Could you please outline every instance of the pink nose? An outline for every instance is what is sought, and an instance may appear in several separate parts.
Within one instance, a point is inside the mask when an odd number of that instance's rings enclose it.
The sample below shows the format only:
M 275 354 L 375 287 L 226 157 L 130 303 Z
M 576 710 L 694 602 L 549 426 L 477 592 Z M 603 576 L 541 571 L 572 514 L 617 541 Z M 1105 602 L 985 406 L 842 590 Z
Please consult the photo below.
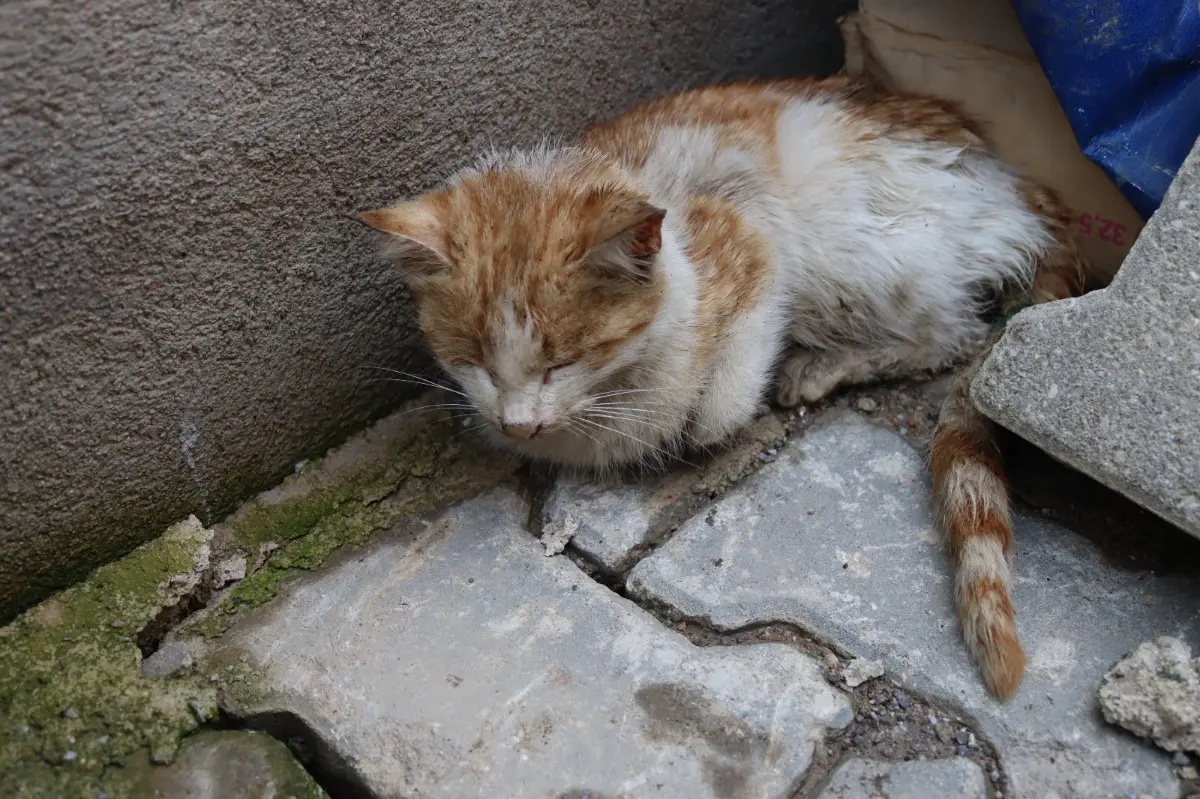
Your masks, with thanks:
M 533 422 L 526 423 L 506 423 L 502 424 L 502 430 L 504 434 L 512 438 L 528 440 L 534 437 L 540 429 L 541 425 Z

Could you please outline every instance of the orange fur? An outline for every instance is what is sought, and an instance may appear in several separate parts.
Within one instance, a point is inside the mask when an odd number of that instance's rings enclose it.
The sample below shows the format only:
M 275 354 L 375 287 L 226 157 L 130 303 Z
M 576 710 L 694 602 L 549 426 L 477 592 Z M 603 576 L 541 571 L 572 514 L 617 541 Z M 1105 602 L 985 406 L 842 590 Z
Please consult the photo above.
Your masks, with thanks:
M 369 224 L 396 235 L 415 238 L 424 232 L 411 221 L 436 212 L 443 239 L 420 242 L 441 252 L 455 265 L 453 275 L 416 274 L 420 324 L 437 356 L 449 364 L 483 364 L 501 321 L 495 305 L 506 298 L 515 301 L 517 315 L 532 315 L 542 333 L 546 364 L 582 361 L 594 367 L 604 362 L 620 344 L 644 330 L 651 322 L 661 297 L 661 287 L 626 287 L 619 281 L 607 281 L 580 263 L 593 248 L 630 227 L 646 221 L 646 197 L 628 187 L 622 174 L 603 159 L 581 155 L 571 166 L 547 181 L 513 170 L 494 170 L 464 176 L 455 186 L 394 209 L 363 214 Z M 645 231 L 648 245 L 657 248 L 657 227 Z
M 757 303 L 771 277 L 771 261 L 768 249 L 761 236 L 743 221 L 742 216 L 730 203 L 712 197 L 694 198 L 687 206 L 687 223 L 690 236 L 689 254 L 696 266 L 699 289 L 700 317 L 708 322 L 698 331 L 694 370 L 697 375 L 706 373 L 710 367 L 714 353 L 742 311 Z

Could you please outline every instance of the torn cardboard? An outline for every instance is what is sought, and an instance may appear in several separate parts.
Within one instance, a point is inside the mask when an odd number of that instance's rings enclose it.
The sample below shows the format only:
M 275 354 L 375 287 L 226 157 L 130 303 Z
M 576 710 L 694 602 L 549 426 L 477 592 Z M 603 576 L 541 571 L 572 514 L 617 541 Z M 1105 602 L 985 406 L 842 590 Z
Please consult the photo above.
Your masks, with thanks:
M 1069 123 L 1006 0 L 958 2 L 951 0 L 863 0 L 860 11 L 841 20 L 846 47 L 846 72 L 866 77 L 886 89 L 929 93 L 955 102 L 980 123 L 1000 156 L 1029 176 L 1056 190 L 1075 211 L 1074 227 L 1096 283 L 1108 284 L 1141 230 L 1144 223 L 1106 174 L 1080 151 Z

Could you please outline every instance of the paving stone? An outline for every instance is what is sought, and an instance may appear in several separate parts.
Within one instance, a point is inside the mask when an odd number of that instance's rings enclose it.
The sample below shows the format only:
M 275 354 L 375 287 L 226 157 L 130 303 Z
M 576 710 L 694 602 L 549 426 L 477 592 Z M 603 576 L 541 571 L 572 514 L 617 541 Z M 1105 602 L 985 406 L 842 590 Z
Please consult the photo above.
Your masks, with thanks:
M 628 568 L 639 551 L 651 543 L 656 521 L 662 513 L 674 505 L 696 479 L 694 474 L 667 473 L 640 478 L 631 476 L 599 482 L 565 476 L 559 479 L 544 505 L 543 516 L 548 524 L 574 526 L 573 546 L 609 571 L 618 572 Z
M 981 769 L 971 761 L 961 758 L 893 763 L 880 762 L 854 758 L 846 762 L 833 774 L 825 788 L 817 795 L 817 799 L 988 799 L 987 781 Z
M 954 616 L 948 559 L 931 519 L 929 487 L 921 458 L 899 437 L 852 414 L 835 414 L 783 450 L 777 461 L 692 520 L 632 570 L 626 584 L 632 594 L 724 631 L 772 621 L 792 622 L 860 657 L 877 660 L 907 687 L 967 712 L 997 747 L 1016 796 L 1102 797 L 1135 794 L 1177 796 L 1179 786 L 1167 756 L 1102 723 L 1094 693 L 1109 667 L 1148 636 L 1169 633 L 1194 642 L 1200 639 L 1200 579 L 1127 572 L 1111 565 L 1085 540 L 1040 518 L 1017 513 L 1014 602 L 1030 665 L 1019 695 L 1006 705 L 988 695 L 966 654 Z
M 698 496 L 719 494 L 742 478 L 749 466 L 770 461 L 786 434 L 781 417 L 769 414 L 756 419 L 731 445 L 708 458 L 693 454 L 689 463 L 663 473 L 628 473 L 603 479 L 565 475 L 558 479 L 543 508 L 542 515 L 551 532 L 571 530 L 573 547 L 609 572 L 624 573 L 644 551 L 659 540 L 675 516 L 686 512 L 688 503 Z
M 231 731 L 201 733 L 185 739 L 174 762 L 169 766 L 158 766 L 142 763 L 129 767 L 134 796 L 146 798 L 159 797 L 165 799 L 262 799 L 267 796 L 276 799 L 321 799 L 327 795 L 296 761 L 284 744 L 263 733 Z
M 1200 150 L 1197 146 L 1181 168 L 1160 209 L 1152 217 L 1109 288 L 1081 298 L 1027 309 L 1015 317 L 980 371 L 971 390 L 974 401 L 990 417 L 1060 459 L 1200 537 L 1200 369 Z
M 525 531 L 526 506 L 508 489 L 499 489 L 459 506 L 432 522 L 394 529 L 371 546 L 284 588 L 276 600 L 249 613 L 206 654 L 204 666 L 219 674 L 229 664 L 261 675 L 259 680 L 230 684 L 230 710 L 240 715 L 289 714 L 302 719 L 370 790 L 381 796 L 461 797 L 632 796 L 678 797 L 788 796 L 801 782 L 825 728 L 843 728 L 853 719 L 848 699 L 826 684 L 815 660 L 779 643 L 701 649 L 638 607 L 590 579 L 566 557 L 546 557 L 540 543 Z

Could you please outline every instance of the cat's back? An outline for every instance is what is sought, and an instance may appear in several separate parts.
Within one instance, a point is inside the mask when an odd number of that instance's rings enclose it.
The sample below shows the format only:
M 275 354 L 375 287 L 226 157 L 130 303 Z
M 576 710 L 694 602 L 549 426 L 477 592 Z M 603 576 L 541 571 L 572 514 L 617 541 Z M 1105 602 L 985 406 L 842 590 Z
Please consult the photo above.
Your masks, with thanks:
M 677 139 L 681 136 L 701 137 L 716 147 L 737 149 L 773 162 L 777 130 L 781 114 L 793 102 L 809 100 L 841 102 L 859 92 L 860 86 L 845 77 L 823 79 L 804 78 L 729 84 L 699 88 L 659 98 L 635 107 L 615 119 L 595 125 L 585 133 L 584 143 L 609 155 L 635 171 L 643 169 L 654 150 L 675 145 L 672 151 L 682 155 Z
M 839 76 L 825 79 L 804 78 L 729 84 L 695 89 L 657 99 L 633 108 L 613 120 L 596 125 L 585 133 L 584 145 L 601 151 L 635 174 L 660 200 L 681 201 L 697 193 L 743 200 L 787 186 L 793 188 L 816 176 L 840 181 L 853 171 L 870 180 L 871 165 L 894 160 L 898 148 L 914 145 L 955 152 L 962 148 L 984 148 L 981 132 L 951 104 L 930 96 L 882 92 L 858 80 Z

